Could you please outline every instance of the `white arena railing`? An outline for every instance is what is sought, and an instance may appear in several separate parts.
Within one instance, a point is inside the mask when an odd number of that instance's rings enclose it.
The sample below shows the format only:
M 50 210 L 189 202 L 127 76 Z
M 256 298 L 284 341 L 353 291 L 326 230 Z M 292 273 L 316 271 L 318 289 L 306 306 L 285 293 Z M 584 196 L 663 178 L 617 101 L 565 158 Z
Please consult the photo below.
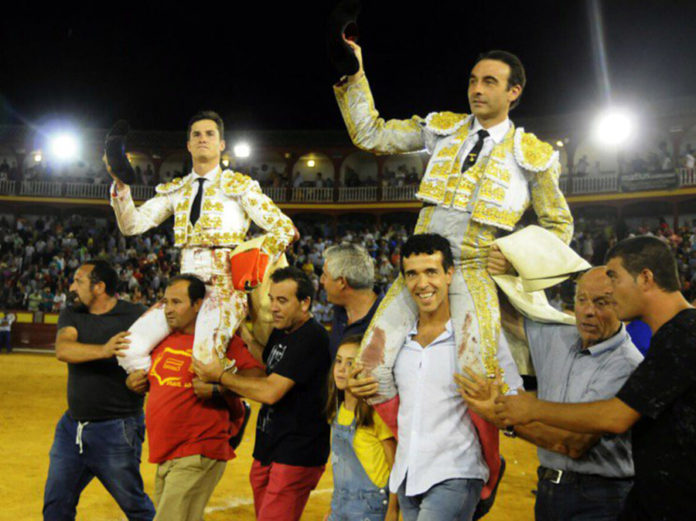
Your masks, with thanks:
M 132 197 L 135 200 L 146 200 L 154 197 L 155 193 L 155 187 L 151 186 L 141 185 L 134 185 L 130 186 Z
M 298 187 L 300 188 L 293 188 L 291 200 L 293 202 L 333 202 L 333 188 Z
M 0 183 L 0 195 L 14 195 L 15 191 L 16 181 L 2 180 Z
M 65 189 L 63 195 L 66 197 L 79 198 L 102 199 L 108 198 L 109 185 L 103 184 L 81 183 L 65 183 L 64 185 Z
M 382 201 L 408 201 L 415 200 L 415 196 L 417 188 L 417 185 L 407 185 L 409 186 L 393 187 L 384 187 L 383 190 Z
M 614 176 L 604 176 L 590 177 L 574 178 L 572 185 L 573 186 L 572 193 L 575 194 L 590 194 L 595 193 L 618 192 L 619 185 L 617 176 L 613 175 Z
M 21 182 L 5 180 L 0 182 L 0 195 L 16 195 L 19 188 L 19 196 L 63 197 L 91 199 L 108 199 L 110 184 L 74 183 L 62 183 L 50 181 L 25 181 Z M 284 187 L 264 187 L 263 192 L 276 202 L 330 203 L 334 201 L 334 189 L 308 187 L 292 188 L 290 201 L 287 197 L 288 189 Z M 572 195 L 581 195 L 615 193 L 620 192 L 619 177 L 615 175 L 604 176 L 572 178 Z M 371 202 L 378 201 L 378 188 L 374 186 L 368 187 L 343 187 L 338 189 L 338 202 Z M 383 187 L 381 201 L 414 201 L 417 185 L 409 185 L 398 187 Z M 156 195 L 154 186 L 131 185 L 131 193 L 134 200 L 146 200 Z M 696 186 L 696 169 L 679 168 L 678 173 L 681 187 Z M 562 192 L 568 194 L 569 176 L 560 176 L 559 183 Z
M 696 185 L 696 169 L 692 168 L 690 169 L 684 168 L 680 168 L 679 171 L 680 178 L 680 182 L 681 186 L 692 186 Z
M 377 201 L 377 187 L 373 186 L 367 187 L 351 187 L 339 188 L 338 193 L 338 201 L 341 202 L 364 202 Z
M 64 184 L 50 181 L 23 181 L 20 186 L 20 195 L 39 196 L 56 196 L 58 197 L 62 195 L 62 185 Z
M 263 187 L 261 191 L 275 202 L 282 202 L 286 200 L 287 188 L 283 187 Z

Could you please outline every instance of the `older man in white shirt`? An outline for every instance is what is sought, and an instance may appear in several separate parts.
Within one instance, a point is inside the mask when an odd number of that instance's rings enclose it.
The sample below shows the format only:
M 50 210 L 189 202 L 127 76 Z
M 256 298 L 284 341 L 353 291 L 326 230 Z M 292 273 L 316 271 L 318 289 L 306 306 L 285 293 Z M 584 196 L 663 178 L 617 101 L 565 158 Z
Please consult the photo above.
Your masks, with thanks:
M 438 234 L 418 234 L 411 237 L 402 247 L 402 273 L 408 290 L 418 307 L 418 322 L 408 335 L 394 365 L 394 375 L 400 398 L 398 417 L 399 435 L 396 456 L 390 479 L 390 490 L 398 495 L 404 521 L 471 520 L 480 498 L 482 488 L 489 476 L 489 470 L 484 458 L 478 432 L 459 393 L 453 375 L 461 372 L 457 363 L 458 357 L 451 317 L 449 294 L 455 267 L 448 240 Z M 498 348 L 498 363 L 504 371 L 506 384 L 513 389 L 521 388 L 522 382 L 506 344 L 502 340 Z M 351 392 L 364 397 L 376 392 L 377 384 L 374 378 L 350 379 Z

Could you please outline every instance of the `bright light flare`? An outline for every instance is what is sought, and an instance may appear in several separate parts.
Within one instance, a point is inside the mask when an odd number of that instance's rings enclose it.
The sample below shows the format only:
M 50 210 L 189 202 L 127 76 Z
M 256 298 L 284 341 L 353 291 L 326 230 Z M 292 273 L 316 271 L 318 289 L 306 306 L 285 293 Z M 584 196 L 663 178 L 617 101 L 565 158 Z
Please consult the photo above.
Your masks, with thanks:
M 593 134 L 597 142 L 603 145 L 610 146 L 618 146 L 627 142 L 633 135 L 635 128 L 634 117 L 627 111 L 616 109 L 609 109 L 598 116 L 595 122 Z
M 49 142 L 49 149 L 54 157 L 62 161 L 67 161 L 75 158 L 78 156 L 80 147 L 79 145 L 79 141 L 75 135 L 67 133 L 59 134 L 51 138 Z
M 41 163 L 43 159 L 42 153 L 40 152 L 36 152 L 35 154 L 34 152 L 33 158 L 35 163 Z
M 246 158 L 250 156 L 251 150 L 250 146 L 246 143 L 239 143 L 234 146 L 233 150 L 235 157 L 240 158 Z
M 307 165 L 309 168 L 313 168 L 315 165 L 316 164 L 314 160 L 311 159 L 307 161 Z

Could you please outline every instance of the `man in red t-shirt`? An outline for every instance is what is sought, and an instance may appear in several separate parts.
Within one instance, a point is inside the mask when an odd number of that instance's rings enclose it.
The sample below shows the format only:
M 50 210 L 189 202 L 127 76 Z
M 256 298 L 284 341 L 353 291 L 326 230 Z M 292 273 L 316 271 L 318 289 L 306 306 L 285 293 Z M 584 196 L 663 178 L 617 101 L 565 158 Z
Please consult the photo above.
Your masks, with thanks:
M 171 279 L 165 291 L 164 302 L 166 319 L 173 332 L 151 352 L 152 364 L 149 373 L 141 370 L 130 373 L 126 382 L 130 390 L 143 393 L 149 391 L 145 414 L 149 445 L 149 461 L 158 464 L 155 485 L 156 520 L 201 521 L 205 507 L 213 491 L 223 474 L 227 461 L 235 456 L 228 439 L 240 427 L 232 422 L 243 409 L 240 398 L 217 385 L 203 382 L 195 377 L 191 368 L 191 361 L 196 319 L 205 295 L 205 284 L 193 275 L 182 275 Z M 265 376 L 263 366 L 253 358 L 239 337 L 235 336 L 230 343 L 226 354 L 229 359 L 235 360 L 238 373 L 247 376 Z

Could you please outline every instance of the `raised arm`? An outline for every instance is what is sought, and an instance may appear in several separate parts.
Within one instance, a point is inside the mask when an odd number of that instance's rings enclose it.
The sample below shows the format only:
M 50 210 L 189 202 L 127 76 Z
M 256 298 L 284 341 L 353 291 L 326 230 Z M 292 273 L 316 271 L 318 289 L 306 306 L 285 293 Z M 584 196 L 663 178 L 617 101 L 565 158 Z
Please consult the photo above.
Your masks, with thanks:
M 120 189 L 114 184 L 111 189 L 111 205 L 114 210 L 119 230 L 126 236 L 137 235 L 157 226 L 163 222 L 172 215 L 174 210 L 168 195 L 164 194 L 158 194 L 139 207 L 135 206 L 128 185 L 123 184 Z
M 334 92 L 341 112 L 351 139 L 356 146 L 366 151 L 378 154 L 394 154 L 421 151 L 425 148 L 425 141 L 421 123 L 421 118 L 417 116 L 404 120 L 385 120 L 379 116 L 363 68 L 361 48 L 353 42 L 346 40 L 347 44 L 353 49 L 360 65 L 359 71 L 354 75 L 346 78 L 334 87 Z
M 104 163 L 109 174 L 113 179 L 110 191 L 110 203 L 114 210 L 118 226 L 123 235 L 128 236 L 140 234 L 164 222 L 173 212 L 173 206 L 166 194 L 158 194 L 138 208 L 135 207 L 129 187 L 114 175 L 105 157 Z

